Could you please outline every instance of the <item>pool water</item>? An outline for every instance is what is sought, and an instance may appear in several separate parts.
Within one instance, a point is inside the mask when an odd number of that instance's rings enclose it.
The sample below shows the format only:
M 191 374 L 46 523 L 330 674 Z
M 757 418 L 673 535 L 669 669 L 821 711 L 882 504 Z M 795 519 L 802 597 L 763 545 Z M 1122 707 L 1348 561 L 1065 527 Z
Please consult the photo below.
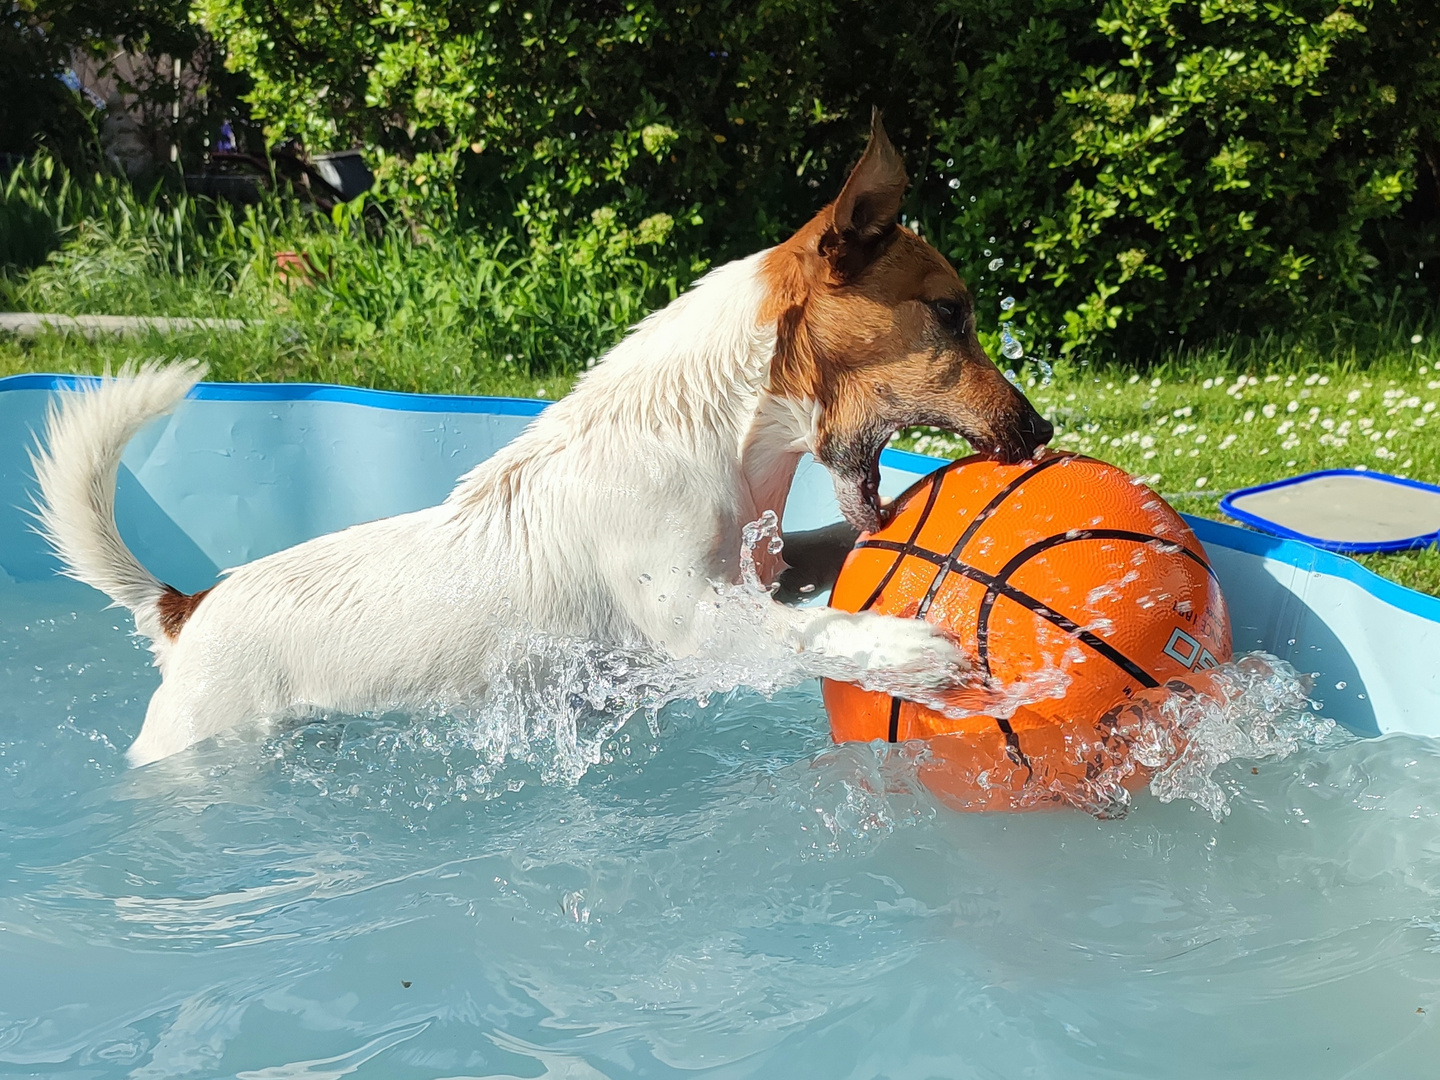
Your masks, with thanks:
M 158 677 L 119 613 L 80 585 L 0 585 L 0 1075 L 61 1077 L 428 1078 L 453 1077 L 1126 1077 L 1434 1077 L 1440 1069 L 1440 746 L 1407 736 L 1365 741 L 1321 728 L 1285 758 L 1228 761 L 1212 773 L 1229 809 L 1219 821 L 1194 801 L 1139 794 L 1125 819 L 1103 822 L 1076 812 L 965 816 L 942 808 L 915 781 L 915 747 L 831 746 L 816 684 L 667 704 L 656 716 L 582 730 L 599 760 L 556 769 L 560 748 L 533 742 L 497 764 L 493 745 L 467 719 L 330 718 L 276 732 L 241 734 L 137 771 L 122 760 Z

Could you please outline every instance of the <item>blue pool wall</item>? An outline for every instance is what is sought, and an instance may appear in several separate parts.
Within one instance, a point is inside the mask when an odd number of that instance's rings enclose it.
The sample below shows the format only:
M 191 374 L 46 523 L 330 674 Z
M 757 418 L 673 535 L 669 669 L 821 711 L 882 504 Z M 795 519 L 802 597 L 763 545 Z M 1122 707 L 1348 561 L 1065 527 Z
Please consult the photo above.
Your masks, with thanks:
M 345 526 L 433 505 L 446 497 L 456 479 L 515 437 L 548 403 L 538 400 L 407 394 L 323 385 L 206 383 L 196 387 L 187 405 L 142 430 L 126 449 L 117 484 L 117 524 L 133 551 L 157 577 L 187 592 L 207 588 L 225 569 Z M 1440 600 L 1382 579 L 1348 558 L 1297 542 L 1189 516 L 1189 523 L 1208 550 L 1229 600 L 1237 651 L 1265 650 L 1319 674 L 1315 696 L 1329 714 L 1363 735 L 1398 730 L 1440 734 Z M 34 485 L 29 456 L 56 390 L 76 388 L 94 380 L 74 376 L 24 375 L 0 379 L 0 576 L 17 582 L 49 579 L 59 568 L 29 517 Z M 839 519 L 832 487 L 824 469 L 807 457 L 799 469 L 786 511 L 786 529 L 817 527 Z M 884 452 L 882 493 L 892 496 L 945 462 L 902 451 Z

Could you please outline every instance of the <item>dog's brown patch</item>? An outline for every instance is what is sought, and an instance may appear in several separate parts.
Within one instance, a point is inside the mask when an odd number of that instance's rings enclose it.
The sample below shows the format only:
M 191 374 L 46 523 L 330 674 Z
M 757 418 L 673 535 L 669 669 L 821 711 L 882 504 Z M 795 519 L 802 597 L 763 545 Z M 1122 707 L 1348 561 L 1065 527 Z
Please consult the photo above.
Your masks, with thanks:
M 170 640 L 175 638 L 198 606 L 211 590 L 206 589 L 194 594 L 185 594 L 171 586 L 166 585 L 156 604 L 162 630 Z
M 818 454 L 826 465 L 842 471 L 862 470 L 887 438 L 901 427 L 931 425 L 964 434 L 977 448 L 1022 458 L 1048 439 L 1051 429 L 987 356 L 974 333 L 971 298 L 951 265 L 919 235 L 897 223 L 900 203 L 907 181 L 903 164 L 875 117 L 869 143 L 838 199 L 766 256 L 761 271 L 768 296 L 761 317 L 776 326 L 777 341 L 767 386 L 771 393 L 819 404 Z

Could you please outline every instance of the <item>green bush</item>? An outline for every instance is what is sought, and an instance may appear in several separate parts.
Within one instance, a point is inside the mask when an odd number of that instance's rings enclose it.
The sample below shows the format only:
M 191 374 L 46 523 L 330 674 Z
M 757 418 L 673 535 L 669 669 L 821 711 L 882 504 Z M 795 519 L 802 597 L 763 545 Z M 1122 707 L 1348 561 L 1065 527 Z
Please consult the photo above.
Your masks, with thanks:
M 253 79 L 252 109 L 276 137 L 298 135 L 316 150 L 366 144 L 379 160 L 383 189 L 417 221 L 445 216 L 561 246 L 600 218 L 666 241 L 670 266 L 736 254 L 776 239 L 834 193 L 858 150 L 870 105 L 880 105 L 916 179 L 913 213 L 992 301 L 1013 290 L 1032 344 L 1054 340 L 1066 349 L 1122 346 L 1137 356 L 1178 339 L 1288 321 L 1310 309 L 1418 287 L 1419 262 L 1436 257 L 1436 149 L 1440 144 L 1440 26 L 1432 0 L 899 0 L 883 5 L 827 0 L 543 0 L 523 5 L 499 0 L 336 0 L 321 19 L 304 0 L 196 0 L 196 17 L 228 49 L 229 63 Z
M 992 295 L 1014 291 L 1034 337 L 1058 336 L 1066 350 L 1104 340 L 1136 355 L 1182 337 L 1289 325 L 1315 308 L 1340 306 L 1411 284 L 1425 257 L 1436 255 L 1433 154 L 1440 137 L 1440 19 L 1432 4 L 1404 0 L 1112 0 L 1102 5 L 1051 0 L 1002 5 L 952 0 L 950 10 L 965 20 L 967 43 L 954 86 L 960 108 L 937 124 L 937 144 L 956 199 L 940 233 L 958 261 L 979 278 L 997 257 L 1006 265 L 987 279 Z M 1417 192 L 1433 209 L 1420 229 L 1399 214 Z

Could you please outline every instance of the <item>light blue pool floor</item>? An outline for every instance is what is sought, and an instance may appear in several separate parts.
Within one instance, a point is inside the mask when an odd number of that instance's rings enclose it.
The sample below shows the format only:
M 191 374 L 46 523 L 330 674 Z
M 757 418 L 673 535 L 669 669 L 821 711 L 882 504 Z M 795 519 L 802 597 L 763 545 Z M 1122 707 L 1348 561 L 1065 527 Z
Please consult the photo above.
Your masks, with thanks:
M 1424 740 L 1331 738 L 1282 760 L 1221 766 L 1232 813 L 1219 824 L 1192 804 L 1141 796 L 1127 820 L 1103 823 L 1075 813 L 955 816 L 913 789 L 903 758 L 866 747 L 830 748 L 816 687 L 667 709 L 655 734 L 634 718 L 575 786 L 540 781 L 544 760 L 508 765 L 479 787 L 474 734 L 458 723 L 338 720 L 202 748 L 154 768 L 128 772 L 121 759 L 157 677 L 115 613 L 78 585 L 0 586 L 0 1075 L 63 1077 L 429 1078 L 450 1077 L 1079 1077 L 1434 1077 L 1440 1048 L 1440 748 Z

